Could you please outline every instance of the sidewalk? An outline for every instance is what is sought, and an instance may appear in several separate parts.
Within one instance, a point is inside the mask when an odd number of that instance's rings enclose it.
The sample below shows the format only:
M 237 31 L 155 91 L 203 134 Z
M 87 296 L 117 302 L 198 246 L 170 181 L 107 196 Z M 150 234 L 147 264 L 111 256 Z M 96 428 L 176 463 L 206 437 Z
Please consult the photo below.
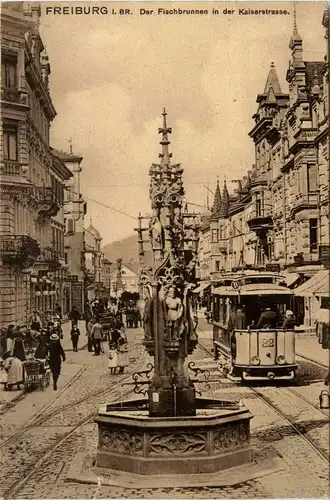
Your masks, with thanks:
M 0 414 L 22 397 L 24 393 L 24 389 L 21 384 L 21 390 L 4 391 L 4 385 L 0 383 Z M 72 344 L 70 336 L 71 326 L 71 321 L 67 321 L 62 324 L 63 338 L 61 341 L 62 346 L 65 352 L 72 351 Z M 61 382 L 60 386 L 67 383 L 76 373 L 78 370 L 78 365 L 74 366 L 63 363 L 61 378 Z M 87 345 L 87 338 L 86 334 L 85 321 L 79 321 L 78 325 L 80 332 L 80 336 L 78 346 L 78 350 L 83 350 Z
M 316 336 L 312 337 L 305 336 L 301 336 L 297 335 L 296 338 L 296 355 L 306 357 L 317 362 L 329 367 L 329 350 L 322 348 L 317 339 Z

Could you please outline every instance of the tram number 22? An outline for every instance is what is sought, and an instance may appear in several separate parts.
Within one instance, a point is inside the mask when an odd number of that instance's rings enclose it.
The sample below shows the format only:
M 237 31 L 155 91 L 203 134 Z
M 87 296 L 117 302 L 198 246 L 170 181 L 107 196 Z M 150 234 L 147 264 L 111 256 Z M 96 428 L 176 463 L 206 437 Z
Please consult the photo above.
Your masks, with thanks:
M 268 339 L 263 339 L 262 342 L 262 347 L 274 347 L 274 339 L 270 338 Z

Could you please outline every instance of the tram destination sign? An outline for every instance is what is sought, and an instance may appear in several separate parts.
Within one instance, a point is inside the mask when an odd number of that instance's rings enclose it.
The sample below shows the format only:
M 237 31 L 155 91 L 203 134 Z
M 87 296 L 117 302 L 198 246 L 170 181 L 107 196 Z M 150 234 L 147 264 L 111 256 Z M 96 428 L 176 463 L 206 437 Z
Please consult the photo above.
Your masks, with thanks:
M 273 272 L 275 272 L 279 273 L 280 271 L 280 264 L 274 263 L 269 263 L 267 264 L 266 265 L 266 271 Z

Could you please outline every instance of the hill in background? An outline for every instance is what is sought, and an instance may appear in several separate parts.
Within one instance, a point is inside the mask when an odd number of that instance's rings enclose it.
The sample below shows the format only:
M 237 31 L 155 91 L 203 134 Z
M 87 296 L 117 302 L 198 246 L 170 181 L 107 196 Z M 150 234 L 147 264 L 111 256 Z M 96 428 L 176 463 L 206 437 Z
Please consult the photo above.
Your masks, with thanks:
M 104 254 L 107 259 L 115 264 L 117 258 L 122 258 L 124 262 L 130 263 L 128 262 L 139 263 L 138 252 L 138 238 L 137 233 L 122 240 L 111 243 L 104 246 L 103 249 Z M 144 243 L 144 248 L 146 251 L 145 259 L 146 263 L 150 263 L 151 255 L 150 246 L 148 243 Z

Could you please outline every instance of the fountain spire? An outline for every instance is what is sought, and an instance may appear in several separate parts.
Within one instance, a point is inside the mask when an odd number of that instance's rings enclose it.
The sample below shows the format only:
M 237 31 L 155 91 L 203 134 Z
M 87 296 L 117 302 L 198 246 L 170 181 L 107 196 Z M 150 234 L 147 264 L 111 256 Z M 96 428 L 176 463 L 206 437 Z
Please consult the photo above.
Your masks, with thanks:
M 164 106 L 162 115 L 163 117 L 163 127 L 158 129 L 158 132 L 163 135 L 162 136 L 160 143 L 162 147 L 162 151 L 159 155 L 162 164 L 167 165 L 170 163 L 170 159 L 172 155 L 169 151 L 169 147 L 168 147 L 170 143 L 168 136 L 168 134 L 172 134 L 172 129 L 171 127 L 167 127 L 167 119 L 166 121 L 167 114 L 166 109 Z

